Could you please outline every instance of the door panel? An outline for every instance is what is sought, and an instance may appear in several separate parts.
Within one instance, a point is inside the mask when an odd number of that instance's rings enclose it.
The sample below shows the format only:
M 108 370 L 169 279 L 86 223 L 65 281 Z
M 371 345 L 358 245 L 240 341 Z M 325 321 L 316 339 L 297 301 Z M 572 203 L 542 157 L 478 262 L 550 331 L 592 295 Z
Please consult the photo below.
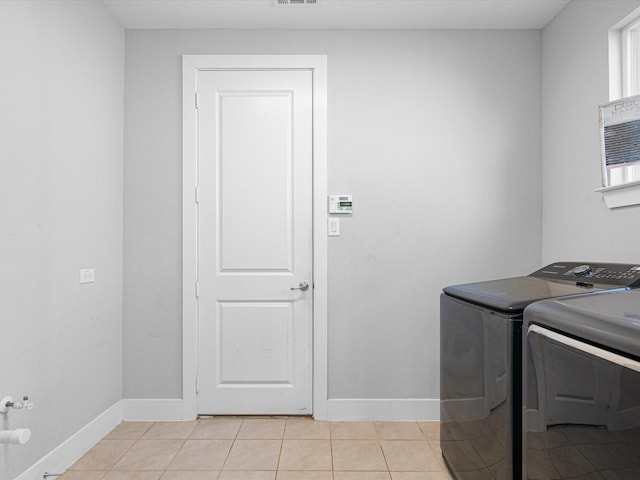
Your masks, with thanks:
M 219 98 L 220 174 L 218 183 L 221 271 L 292 271 L 292 184 L 291 180 L 292 160 L 291 154 L 293 97 L 291 92 L 263 92 L 219 92 Z
M 220 302 L 219 321 L 217 333 L 219 338 L 218 361 L 220 368 L 219 376 L 221 385 L 228 385 L 252 383 L 257 384 L 285 384 L 292 385 L 292 362 L 294 354 L 291 350 L 293 345 L 291 337 L 293 332 L 293 302 L 273 302 L 269 303 L 259 302 Z
M 198 73 L 198 180 L 199 186 L 198 225 L 198 414 L 302 414 L 312 412 L 312 291 L 291 290 L 301 282 L 312 283 L 312 97 L 311 71 L 204 71 Z

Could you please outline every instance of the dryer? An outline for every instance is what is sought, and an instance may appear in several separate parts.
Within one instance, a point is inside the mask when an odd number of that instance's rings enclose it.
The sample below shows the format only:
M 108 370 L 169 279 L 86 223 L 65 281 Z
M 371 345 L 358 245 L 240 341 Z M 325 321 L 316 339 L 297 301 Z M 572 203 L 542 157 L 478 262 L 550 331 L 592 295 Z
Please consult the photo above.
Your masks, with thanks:
M 459 480 L 492 479 L 521 479 L 522 426 L 522 320 L 525 307 L 540 300 L 615 290 L 624 290 L 640 286 L 640 268 L 634 265 L 597 263 L 557 262 L 525 276 L 444 287 L 440 304 L 440 386 L 441 445 L 443 457 L 452 475 Z
M 530 306 L 524 311 L 524 350 L 526 359 L 523 363 L 524 385 L 523 445 L 523 478 L 540 480 L 584 478 L 592 480 L 607 479 L 640 479 L 640 290 L 543 301 Z

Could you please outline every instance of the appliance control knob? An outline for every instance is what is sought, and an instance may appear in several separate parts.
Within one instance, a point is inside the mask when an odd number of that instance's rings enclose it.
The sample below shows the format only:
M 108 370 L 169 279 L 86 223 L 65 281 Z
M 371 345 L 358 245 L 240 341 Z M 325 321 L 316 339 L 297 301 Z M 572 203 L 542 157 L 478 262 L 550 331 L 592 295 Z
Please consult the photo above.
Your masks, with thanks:
M 578 276 L 581 276 L 586 275 L 591 273 L 592 271 L 591 267 L 588 265 L 581 265 L 572 269 L 572 273 Z

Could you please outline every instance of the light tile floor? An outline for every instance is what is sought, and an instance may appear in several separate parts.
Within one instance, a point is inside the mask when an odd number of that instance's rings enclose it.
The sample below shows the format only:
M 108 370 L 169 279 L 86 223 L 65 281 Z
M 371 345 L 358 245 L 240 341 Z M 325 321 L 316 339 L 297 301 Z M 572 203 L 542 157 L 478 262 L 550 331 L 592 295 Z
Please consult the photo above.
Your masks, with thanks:
M 123 422 L 59 477 L 63 480 L 450 480 L 441 458 L 438 422 L 322 422 L 300 417 L 206 417 L 190 422 Z

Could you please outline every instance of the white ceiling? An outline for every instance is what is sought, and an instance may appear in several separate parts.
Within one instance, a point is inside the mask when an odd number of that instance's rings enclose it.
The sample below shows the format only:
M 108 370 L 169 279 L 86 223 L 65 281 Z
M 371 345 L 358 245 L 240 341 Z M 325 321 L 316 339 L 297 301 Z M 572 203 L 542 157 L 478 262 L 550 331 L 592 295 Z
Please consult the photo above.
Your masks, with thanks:
M 275 0 L 102 0 L 106 6 L 127 29 L 183 28 L 312 29 L 541 29 L 571 0 L 317 0 L 317 5 L 299 5 L 277 6 Z

